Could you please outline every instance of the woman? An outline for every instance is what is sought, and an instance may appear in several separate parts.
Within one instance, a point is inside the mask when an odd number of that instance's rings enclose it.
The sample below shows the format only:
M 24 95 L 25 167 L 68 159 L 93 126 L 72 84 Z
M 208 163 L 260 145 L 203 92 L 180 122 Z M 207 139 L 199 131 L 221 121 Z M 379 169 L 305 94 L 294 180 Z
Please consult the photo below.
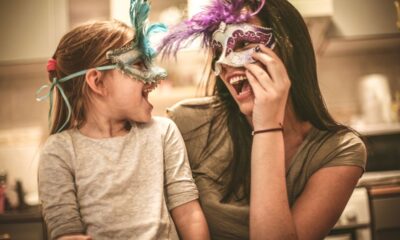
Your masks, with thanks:
M 317 81 L 315 56 L 306 26 L 299 12 L 287 0 L 247 1 L 234 1 L 214 0 L 211 4 L 190 20 L 176 26 L 164 40 L 161 48 L 166 55 L 175 54 L 185 40 L 201 37 L 206 48 L 211 49 L 213 57 L 212 68 L 217 76 L 212 97 L 183 101 L 168 110 L 169 115 L 177 124 L 184 137 L 196 183 L 200 192 L 200 199 L 213 239 L 321 239 L 327 235 L 338 219 L 365 168 L 366 160 L 365 146 L 358 136 L 348 128 L 336 122 L 326 110 Z

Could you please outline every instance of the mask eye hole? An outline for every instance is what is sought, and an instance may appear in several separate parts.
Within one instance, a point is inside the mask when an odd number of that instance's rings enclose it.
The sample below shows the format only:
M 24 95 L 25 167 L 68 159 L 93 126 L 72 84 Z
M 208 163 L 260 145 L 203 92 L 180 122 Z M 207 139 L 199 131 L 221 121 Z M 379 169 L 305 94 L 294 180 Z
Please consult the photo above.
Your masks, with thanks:
M 130 66 L 135 69 L 142 70 L 140 71 L 148 70 L 148 68 L 145 63 L 141 60 L 139 61 L 138 61 L 134 63 L 133 62 Z
M 213 41 L 212 46 L 212 51 L 213 57 L 218 58 L 219 58 L 220 54 L 221 56 L 222 50 L 222 44 L 216 41 Z
M 242 51 L 252 48 L 252 46 L 255 44 L 248 41 L 242 40 L 239 41 L 237 41 L 233 50 L 236 51 Z
M 220 57 L 222 53 L 222 45 L 221 43 L 214 40 L 213 39 L 212 46 L 212 58 L 211 67 L 214 72 L 215 70 L 215 64 L 216 62 Z

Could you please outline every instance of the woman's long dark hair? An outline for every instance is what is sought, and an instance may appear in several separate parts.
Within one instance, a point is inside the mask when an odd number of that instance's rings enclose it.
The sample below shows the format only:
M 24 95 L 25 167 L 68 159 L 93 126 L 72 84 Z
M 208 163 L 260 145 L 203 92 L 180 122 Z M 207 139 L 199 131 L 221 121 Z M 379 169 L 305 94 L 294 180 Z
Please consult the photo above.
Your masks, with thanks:
M 348 128 L 337 123 L 329 113 L 322 97 L 317 78 L 316 61 L 310 36 L 306 25 L 300 13 L 286 0 L 267 0 L 263 9 L 259 12 L 258 17 L 264 25 L 272 28 L 274 32 L 277 42 L 275 49 L 286 67 L 289 76 L 291 80 L 291 87 L 289 97 L 294 110 L 295 114 L 300 121 L 308 121 L 315 127 L 319 129 L 334 132 Z M 250 198 L 250 176 L 251 150 L 252 140 L 250 132 L 251 128 L 232 97 L 222 81 L 218 76 L 215 80 L 214 89 L 212 94 L 218 97 L 222 104 L 223 108 L 219 108 L 223 114 L 216 114 L 215 117 L 226 116 L 226 121 L 233 145 L 233 149 L 232 160 L 220 177 L 228 177 L 228 184 L 221 202 L 226 202 L 232 199 L 239 200 L 245 200 L 249 202 Z M 212 139 L 207 143 L 212 145 Z

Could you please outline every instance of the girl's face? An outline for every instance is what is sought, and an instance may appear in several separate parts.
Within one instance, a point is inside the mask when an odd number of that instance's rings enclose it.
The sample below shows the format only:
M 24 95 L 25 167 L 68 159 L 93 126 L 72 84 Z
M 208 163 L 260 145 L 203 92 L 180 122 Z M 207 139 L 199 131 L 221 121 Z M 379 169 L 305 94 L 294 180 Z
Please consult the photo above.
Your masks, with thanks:
M 215 72 L 223 81 L 228 90 L 235 100 L 239 107 L 241 112 L 247 116 L 251 116 L 254 103 L 254 95 L 245 73 L 244 64 L 256 62 L 250 57 L 257 45 L 262 44 L 270 48 L 274 47 L 275 41 L 273 37 L 271 29 L 261 27 L 261 23 L 259 19 L 253 16 L 247 23 L 227 25 L 221 29 L 214 32 L 212 45 L 213 55 L 213 67 Z
M 128 120 L 138 122 L 148 122 L 151 118 L 151 112 L 153 108 L 152 104 L 148 100 L 148 94 L 158 85 L 155 83 L 148 83 L 146 84 L 139 80 L 135 79 L 119 70 L 112 70 L 105 80 L 107 91 L 106 100 L 110 110 L 111 117 L 117 120 Z M 140 70 L 145 70 L 145 66 L 140 61 L 131 67 Z

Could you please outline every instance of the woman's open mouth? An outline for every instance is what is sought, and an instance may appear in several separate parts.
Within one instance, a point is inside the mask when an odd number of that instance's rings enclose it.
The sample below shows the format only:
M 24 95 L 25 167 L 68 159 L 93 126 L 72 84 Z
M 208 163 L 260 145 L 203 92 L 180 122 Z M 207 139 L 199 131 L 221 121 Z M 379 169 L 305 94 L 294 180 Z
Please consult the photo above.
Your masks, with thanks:
M 235 75 L 229 79 L 229 82 L 239 96 L 243 95 L 246 93 L 251 92 L 251 87 L 246 76 L 244 75 Z

